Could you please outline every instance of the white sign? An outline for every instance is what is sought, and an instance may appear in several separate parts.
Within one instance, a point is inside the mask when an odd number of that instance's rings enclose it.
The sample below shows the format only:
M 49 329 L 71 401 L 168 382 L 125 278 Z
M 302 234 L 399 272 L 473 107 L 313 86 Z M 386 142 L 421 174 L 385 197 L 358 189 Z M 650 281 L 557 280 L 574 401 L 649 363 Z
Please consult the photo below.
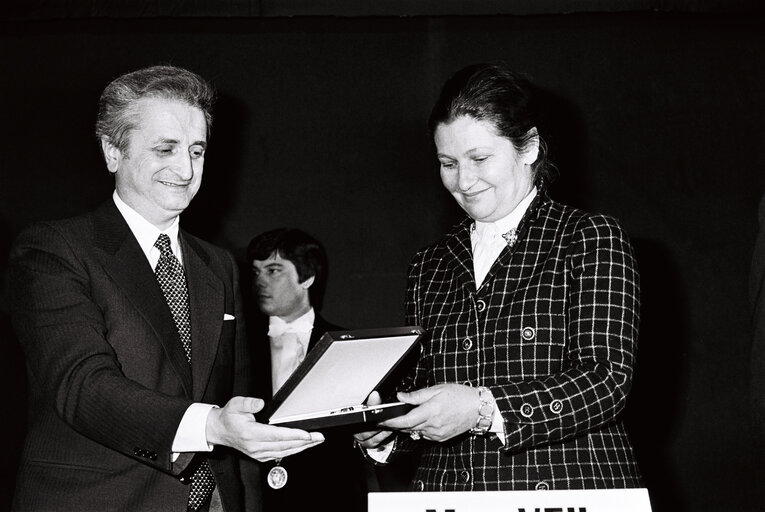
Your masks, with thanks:
M 636 489 L 582 490 L 503 491 L 467 492 L 396 492 L 368 493 L 368 512 L 652 512 L 647 489 Z

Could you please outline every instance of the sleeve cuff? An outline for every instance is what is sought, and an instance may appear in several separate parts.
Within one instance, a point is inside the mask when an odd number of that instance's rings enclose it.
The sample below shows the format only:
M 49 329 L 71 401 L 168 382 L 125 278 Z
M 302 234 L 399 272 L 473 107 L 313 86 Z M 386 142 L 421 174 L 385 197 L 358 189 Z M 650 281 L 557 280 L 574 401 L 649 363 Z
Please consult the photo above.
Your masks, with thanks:
M 177 453 L 192 452 L 211 452 L 215 446 L 208 444 L 206 436 L 206 424 L 209 413 L 213 408 L 219 408 L 215 405 L 200 403 L 192 403 L 184 414 L 176 433 L 171 449 L 174 454 L 173 460 L 177 459 Z
M 502 445 L 506 444 L 505 443 L 505 434 L 504 423 L 503 418 L 499 410 L 495 399 L 492 393 L 490 393 L 492 405 L 493 405 L 493 414 L 492 423 L 489 429 L 489 431 L 496 434 L 498 438 Z
M 367 449 L 362 447 L 361 449 L 365 451 L 367 456 L 372 459 L 376 463 L 382 465 L 386 464 L 394 448 L 396 443 L 396 438 L 391 442 L 385 444 L 372 449 Z

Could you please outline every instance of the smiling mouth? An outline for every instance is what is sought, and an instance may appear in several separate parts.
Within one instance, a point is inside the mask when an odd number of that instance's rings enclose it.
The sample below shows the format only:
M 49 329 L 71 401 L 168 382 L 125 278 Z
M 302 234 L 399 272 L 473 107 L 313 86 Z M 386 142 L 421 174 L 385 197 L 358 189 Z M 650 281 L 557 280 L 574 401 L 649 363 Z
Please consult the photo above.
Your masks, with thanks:
M 163 181 L 159 180 L 161 181 L 158 182 L 166 186 L 177 188 L 182 188 L 186 187 L 190 184 L 188 183 L 178 183 Z
M 486 188 L 488 189 L 483 189 L 478 191 L 472 192 L 461 192 L 462 196 L 468 199 L 471 199 L 476 197 L 490 189 Z

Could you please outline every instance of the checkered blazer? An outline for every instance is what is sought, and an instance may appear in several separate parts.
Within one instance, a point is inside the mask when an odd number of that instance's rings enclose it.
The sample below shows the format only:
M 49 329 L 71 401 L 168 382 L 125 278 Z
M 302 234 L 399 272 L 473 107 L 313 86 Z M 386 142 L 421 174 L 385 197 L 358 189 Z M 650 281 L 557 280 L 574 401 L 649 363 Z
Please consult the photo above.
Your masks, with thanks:
M 443 443 L 420 441 L 423 449 L 413 488 L 434 491 L 617 488 L 642 486 L 641 479 L 626 432 L 618 417 L 631 386 L 639 318 L 639 279 L 630 243 L 618 223 L 610 217 L 588 214 L 550 200 L 542 190 L 522 219 L 514 246 L 503 250 L 479 289 L 475 289 L 470 238 L 473 221 L 468 217 L 437 243 L 417 253 L 409 269 L 406 306 L 407 324 L 423 326 L 428 332 L 416 370 L 404 381 L 404 389 L 417 389 L 442 383 L 459 383 L 490 388 L 504 421 L 505 442 L 503 447 L 496 434 L 477 436 L 467 433 Z

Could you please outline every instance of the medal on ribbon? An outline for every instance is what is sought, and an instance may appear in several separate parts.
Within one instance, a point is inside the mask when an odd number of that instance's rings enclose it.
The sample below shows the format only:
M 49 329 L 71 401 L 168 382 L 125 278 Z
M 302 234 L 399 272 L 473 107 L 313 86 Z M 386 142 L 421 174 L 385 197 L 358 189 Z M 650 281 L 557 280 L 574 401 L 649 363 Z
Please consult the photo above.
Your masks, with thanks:
M 280 489 L 285 486 L 288 478 L 288 475 L 286 469 L 280 465 L 281 458 L 276 460 L 276 465 L 269 470 L 267 477 L 267 481 L 269 486 L 274 489 Z

